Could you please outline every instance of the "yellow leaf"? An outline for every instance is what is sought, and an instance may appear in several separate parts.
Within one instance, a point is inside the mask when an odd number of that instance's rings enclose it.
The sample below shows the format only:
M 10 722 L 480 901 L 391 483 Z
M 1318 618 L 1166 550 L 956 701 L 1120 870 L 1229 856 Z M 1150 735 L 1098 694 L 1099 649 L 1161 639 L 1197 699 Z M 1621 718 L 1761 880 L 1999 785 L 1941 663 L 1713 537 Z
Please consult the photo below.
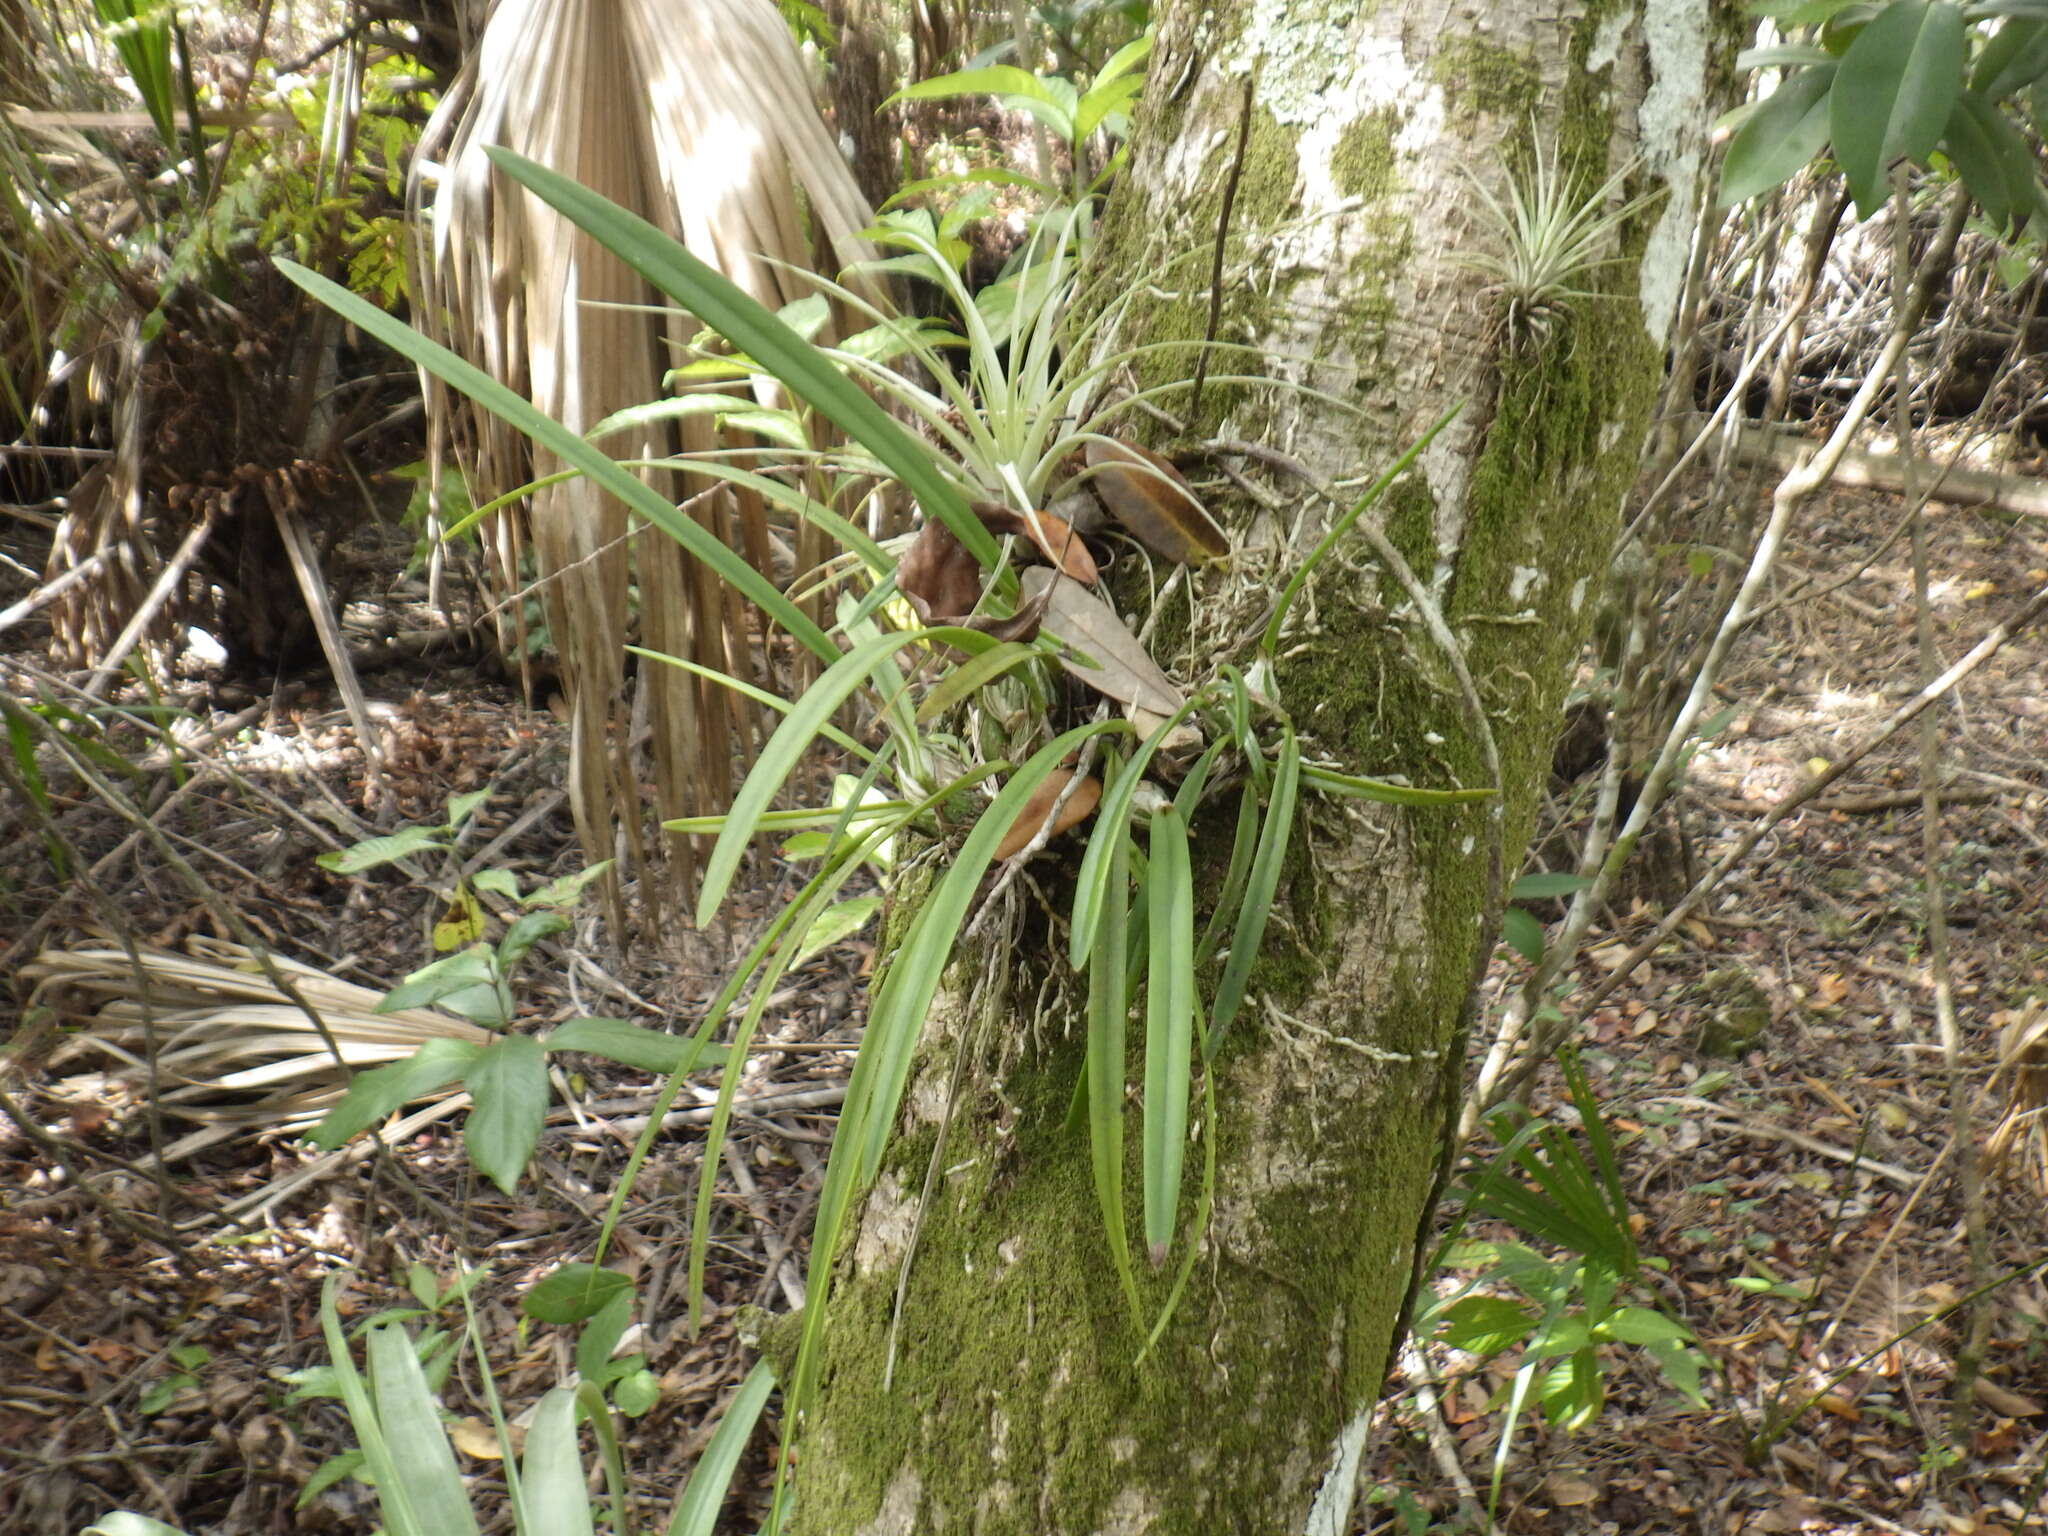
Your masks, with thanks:
M 1985 580 L 1973 584 L 1963 593 L 1964 601 L 1978 601 L 1996 594 L 1997 586 L 1995 582 Z
M 1816 756 L 1808 759 L 1805 766 L 1811 775 L 1818 777 L 1827 772 L 1831 765 L 1830 761 L 1822 757 Z
M 448 953 L 481 940 L 485 930 L 485 916 L 474 894 L 464 885 L 459 891 L 432 932 L 432 943 L 437 952 Z
M 465 1454 L 479 1460 L 503 1460 L 503 1449 L 492 1426 L 480 1418 L 468 1415 L 452 1425 L 451 1437 L 456 1447 Z

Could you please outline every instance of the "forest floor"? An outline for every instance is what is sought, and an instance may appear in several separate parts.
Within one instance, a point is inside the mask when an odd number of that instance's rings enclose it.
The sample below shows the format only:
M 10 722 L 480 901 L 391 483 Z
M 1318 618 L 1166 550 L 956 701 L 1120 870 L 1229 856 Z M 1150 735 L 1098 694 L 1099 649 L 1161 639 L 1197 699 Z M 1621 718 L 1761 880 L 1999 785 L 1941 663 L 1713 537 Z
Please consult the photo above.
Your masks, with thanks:
M 1986 1189 L 1992 1252 L 1974 1276 L 1963 1238 L 1948 1070 L 1939 1046 L 1927 949 L 1918 739 L 1906 731 L 1793 818 L 1591 1020 L 1582 1056 L 1616 1136 L 1651 1289 L 1713 1361 L 1703 1410 L 1680 1399 L 1631 1347 L 1606 1349 L 1606 1410 L 1575 1434 L 1520 1419 L 1503 1461 L 1499 1528 L 1539 1536 L 1608 1532 L 2019 1532 L 2048 1452 L 2048 1275 L 2044 1160 L 2030 1141 Z M 314 1468 L 352 1443 L 338 1403 L 290 1398 L 290 1373 L 323 1364 L 319 1288 L 345 1264 L 344 1316 L 416 1304 L 406 1277 L 488 1260 L 474 1318 L 507 1412 L 515 1416 L 568 1371 L 569 1341 L 516 1315 L 515 1295 L 561 1262 L 586 1259 L 654 1087 L 650 1077 L 594 1062 L 550 1127 L 514 1199 L 473 1175 L 451 1116 L 429 1122 L 384 1155 L 317 1158 L 289 1128 L 250 1123 L 153 1173 L 154 1150 L 195 1127 L 150 1113 L 142 1080 L 83 1044 L 79 1015 L 29 1012 L 0 1055 L 0 1390 L 0 1532 L 56 1536 L 122 1506 L 218 1536 L 369 1529 L 372 1505 L 346 1480 L 293 1507 Z M 21 807 L 6 807 L 0 855 L 0 966 L 15 975 L 40 951 L 88 946 L 117 919 L 137 944 L 168 950 L 235 938 L 228 910 L 283 956 L 379 991 L 426 961 L 441 902 L 399 871 L 330 875 L 314 856 L 400 824 L 439 822 L 449 795 L 489 788 L 462 849 L 535 878 L 581 866 L 563 794 L 566 727 L 475 668 L 417 660 L 367 673 L 392 797 L 379 824 L 352 729 L 323 673 L 239 700 L 194 682 L 184 729 L 215 739 L 122 783 L 162 842 L 86 795 L 55 796 L 59 825 L 89 880 L 61 878 Z M 632 1189 L 609 1261 L 637 1276 L 659 1402 L 625 1430 L 642 1522 L 657 1525 L 752 1359 L 739 1337 L 741 1308 L 800 1304 L 805 1229 L 860 1017 L 870 940 L 827 950 L 782 984 L 746 1073 L 717 1188 L 701 1331 L 684 1319 L 688 1233 L 709 1092 L 693 1088 Z M 1895 498 L 1838 492 L 1804 521 L 1786 573 L 1827 572 L 1742 644 L 1724 694 L 1734 713 L 1694 762 L 1674 863 L 1704 867 L 1777 798 L 1864 737 L 1915 688 L 1911 568 Z M 1981 1143 L 2006 1108 L 2011 1083 L 1991 1076 L 2002 1038 L 2048 990 L 2048 637 L 2028 635 L 1993 658 L 1936 714 L 1948 778 L 1939 854 L 1974 1141 Z M 1489 1365 L 1430 1346 L 1395 1403 L 1367 1470 L 1359 1531 L 1474 1530 L 1492 1476 L 1514 1355 Z M 790 866 L 764 858 L 728 931 L 688 935 L 674 916 L 622 962 L 596 912 L 545 945 L 518 994 L 523 1023 L 612 1014 L 681 1032 L 695 1023 L 761 914 L 794 887 Z M 2048 580 L 2048 525 L 1936 508 L 1931 518 L 1938 641 L 1946 663 Z M 2024 1272 L 1989 1295 L 1986 1374 L 1967 1430 L 1952 1429 L 1948 1392 L 1960 1335 L 1947 1311 L 1979 1281 Z M 490 1478 L 479 1372 L 465 1355 L 446 1386 L 467 1472 Z M 1655 892 L 1605 916 L 1582 971 L 1593 978 L 1656 922 Z M 35 697 L 42 665 L 29 627 L 0 668 L 16 696 Z M 754 1530 L 771 1464 L 758 1445 L 729 1528 Z M 1811 1400 L 1771 1446 L 1748 1454 L 1766 1414 Z M 1497 995 L 1525 972 L 1505 947 L 1489 985 Z M 175 872 L 172 850 L 202 875 L 210 901 Z M 1560 1085 L 1543 1077 L 1530 1103 L 1554 1107 Z M 431 1319 L 461 1332 L 459 1304 Z

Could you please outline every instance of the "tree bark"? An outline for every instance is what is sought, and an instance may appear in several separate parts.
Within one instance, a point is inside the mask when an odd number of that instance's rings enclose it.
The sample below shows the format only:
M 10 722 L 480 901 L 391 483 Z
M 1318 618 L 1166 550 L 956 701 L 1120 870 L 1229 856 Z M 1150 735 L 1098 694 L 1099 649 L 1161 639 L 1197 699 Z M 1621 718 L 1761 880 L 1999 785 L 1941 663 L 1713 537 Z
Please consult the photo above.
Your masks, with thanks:
M 1376 513 L 1456 634 L 1498 743 L 1505 790 L 1498 807 L 1406 810 L 1305 798 L 1246 1011 L 1218 1063 L 1217 1196 L 1190 1286 L 1146 1362 L 1105 1251 L 1085 1140 L 1064 1124 L 1083 1056 L 1081 1030 L 1061 1010 L 1040 1008 L 1040 977 L 1064 964 L 1059 934 L 958 956 L 956 994 L 929 1024 L 898 1137 L 836 1274 L 818 1402 L 799 1439 L 797 1528 L 808 1535 L 1348 1532 L 1365 1422 L 1380 1385 L 1462 1059 L 1461 1022 L 1480 956 L 1492 839 L 1519 858 L 1642 437 L 1691 235 L 1719 37 L 1703 0 L 1566 7 L 1488 0 L 1457 10 L 1403 0 L 1360 8 L 1237 1 L 1166 6 L 1131 163 L 1098 237 L 1098 282 L 1145 283 L 1123 340 L 1201 339 L 1209 322 L 1211 250 L 1251 73 L 1250 123 L 1227 244 L 1219 338 L 1257 351 L 1217 355 L 1191 437 L 1261 443 L 1355 494 L 1456 401 L 1465 408 Z M 1355 541 L 1319 570 L 1291 627 L 1274 690 L 1314 759 L 1439 787 L 1489 782 L 1451 667 L 1402 589 Z M 1608 292 L 1550 305 L 1539 326 L 1513 325 L 1459 252 L 1498 248 L 1466 173 L 1502 197 L 1511 167 L 1528 166 L 1531 127 L 1590 188 L 1640 154 L 1630 191 L 1669 191 L 1622 233 L 1621 260 L 1567 286 Z M 1240 564 L 1286 574 L 1319 535 L 1328 507 L 1283 477 L 1273 495 L 1295 528 L 1239 520 Z M 1229 850 L 1229 827 L 1197 823 L 1197 893 L 1212 900 Z M 956 1059 L 968 1052 L 931 1207 L 916 1215 Z M 1310 385 L 1359 407 L 1343 413 L 1306 394 L 1216 383 L 1214 376 L 1261 371 Z M 1194 354 L 1152 354 L 1138 369 L 1144 385 L 1187 378 Z M 1164 1300 L 1172 1267 L 1140 1278 L 1149 1309 Z M 915 1241 L 890 1362 L 899 1271 Z

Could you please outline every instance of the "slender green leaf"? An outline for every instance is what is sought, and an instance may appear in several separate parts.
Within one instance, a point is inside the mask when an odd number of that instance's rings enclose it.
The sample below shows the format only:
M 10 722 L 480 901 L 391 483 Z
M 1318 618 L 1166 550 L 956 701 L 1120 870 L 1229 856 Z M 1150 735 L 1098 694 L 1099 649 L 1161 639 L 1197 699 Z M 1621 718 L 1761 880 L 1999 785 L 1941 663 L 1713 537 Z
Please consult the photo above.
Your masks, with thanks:
M 548 1092 L 544 1050 L 531 1036 L 508 1035 L 492 1043 L 468 1069 L 463 1079 L 475 1102 L 464 1125 L 464 1143 L 472 1162 L 506 1194 L 512 1193 L 537 1143 L 544 1123 Z
M 573 221 L 669 297 L 688 308 L 875 455 L 908 488 L 928 515 L 938 515 L 986 569 L 997 564 L 996 544 L 957 490 L 935 466 L 929 450 L 902 430 L 873 399 L 761 305 L 649 223 L 557 173 L 495 145 L 486 151 L 494 164 Z
M 1946 0 L 1893 0 L 1857 36 L 1841 59 L 1829 97 L 1830 138 L 1860 215 L 1868 218 L 1887 197 L 1886 172 L 1901 156 L 1923 162 L 1939 142 L 1961 88 L 1968 42 L 1962 9 Z
M 838 902 L 824 908 L 805 929 L 789 963 L 789 969 L 794 969 L 824 950 L 842 942 L 865 928 L 877 916 L 883 900 L 876 896 L 864 896 Z
M 1078 873 L 1073 897 L 1068 956 L 1074 969 L 1082 969 L 1093 946 L 1094 928 L 1099 917 L 1101 893 L 1109 852 L 1124 840 L 1135 796 L 1156 751 L 1193 709 L 1197 699 L 1191 697 L 1146 738 L 1110 781 L 1098 805 L 1096 821 Z
M 1126 1082 L 1126 1040 L 1129 1006 L 1126 970 L 1127 929 L 1129 914 L 1128 839 L 1120 836 L 1107 854 L 1100 913 L 1089 954 L 1087 1019 L 1088 1033 L 1084 1069 L 1093 1180 L 1111 1259 L 1135 1318 L 1139 1305 L 1126 1228 L 1123 1192 L 1124 1105 Z
M 274 263 L 283 275 L 355 325 L 471 399 L 565 463 L 575 467 L 638 515 L 675 539 L 821 659 L 838 653 L 814 622 L 724 542 L 598 448 L 532 406 L 526 399 L 407 325 L 317 273 L 279 257 Z M 494 160 L 506 152 L 492 149 Z
M 2048 19 L 2014 18 L 2005 21 L 1995 36 L 1982 48 L 1972 73 L 1971 88 L 1993 105 L 2048 76 Z
M 1197 966 L 1206 966 L 1217 950 L 1226 928 L 1238 914 L 1244 889 L 1258 845 L 1262 805 L 1258 781 L 1248 779 L 1241 791 L 1232 851 L 1224 880 L 1197 950 Z
M 1562 872 L 1534 872 L 1522 876 L 1515 881 L 1508 894 L 1512 900 L 1536 900 L 1568 896 L 1593 884 L 1589 878 L 1574 873 Z
M 667 1528 L 667 1536 L 715 1536 L 720 1515 L 736 1469 L 776 1382 L 766 1359 L 757 1361 L 720 1417 L 718 1427 L 689 1475 Z
M 1147 1022 L 1143 1136 L 1144 1230 L 1150 1259 L 1155 1267 L 1165 1263 L 1177 1214 L 1187 1134 L 1192 1047 L 1198 1004 L 1194 970 L 1194 891 L 1186 820 L 1171 806 L 1155 811 L 1151 820 L 1147 879 L 1150 956 L 1147 989 Z
M 1490 788 L 1436 790 L 1417 788 L 1368 777 L 1346 774 L 1313 764 L 1303 764 L 1303 776 L 1312 787 L 1333 795 L 1390 804 L 1428 808 L 1481 802 L 1495 798 L 1496 792 Z
M 1204 1050 L 1205 1059 L 1213 1059 L 1225 1032 L 1241 1008 L 1278 886 L 1292 829 L 1300 771 L 1300 750 L 1292 725 L 1286 726 L 1277 756 L 1271 799 L 1247 884 L 1244 901 L 1233 932 L 1228 959 L 1217 990 Z
M 410 1057 L 354 1076 L 342 1099 L 307 1133 L 307 1140 L 322 1150 L 334 1150 L 405 1104 L 459 1080 L 483 1049 L 478 1043 L 439 1036 L 425 1041 Z
M 1453 421 L 1463 408 L 1462 400 L 1452 405 L 1391 465 L 1372 483 L 1359 499 L 1334 522 L 1307 557 L 1296 567 L 1275 603 L 1261 641 L 1261 655 L 1269 662 L 1277 654 L 1280 636 L 1289 608 L 1303 585 L 1365 511 L 1373 507 L 1401 475 L 1409 469 L 1439 433 Z
M 1012 641 L 998 644 L 952 669 L 917 708 L 915 719 L 921 723 L 930 721 L 1000 677 L 1046 653 L 1041 646 Z
M 771 736 L 734 799 L 718 839 L 705 866 L 697 913 L 698 927 L 709 925 L 729 888 L 745 848 L 777 792 L 805 754 L 820 730 L 850 695 L 870 679 L 875 665 L 906 645 L 930 638 L 949 638 L 962 632 L 944 628 L 877 635 L 839 657 L 798 699 Z
M 881 1057 L 867 1087 L 872 1097 L 862 1105 L 857 1121 L 860 1183 L 865 1188 L 878 1169 L 920 1033 L 959 932 L 972 908 L 972 897 L 999 844 L 1048 773 L 1091 735 L 1130 729 L 1120 720 L 1089 724 L 1067 731 L 1042 747 L 1015 772 L 964 841 L 954 863 L 920 909 L 872 1002 L 866 1036 L 847 1095 L 851 1107 L 873 1044 Z M 851 1129 L 843 1117 L 841 1135 Z

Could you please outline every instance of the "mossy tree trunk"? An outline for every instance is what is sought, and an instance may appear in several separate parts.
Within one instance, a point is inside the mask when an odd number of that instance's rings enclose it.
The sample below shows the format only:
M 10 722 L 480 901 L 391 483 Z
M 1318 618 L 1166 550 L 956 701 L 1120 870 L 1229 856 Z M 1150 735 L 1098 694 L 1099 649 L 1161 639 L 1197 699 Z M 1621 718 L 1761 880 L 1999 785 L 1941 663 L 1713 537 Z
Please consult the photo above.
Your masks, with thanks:
M 1347 1532 L 1362 1427 L 1380 1384 L 1461 1057 L 1459 1022 L 1479 957 L 1493 810 L 1361 809 L 1307 798 L 1247 1010 L 1219 1067 L 1218 1196 L 1191 1285 L 1146 1364 L 1106 1255 L 1084 1141 L 1064 1125 L 1083 1054 L 1078 1027 L 1038 1010 L 1038 969 L 1062 962 L 1014 950 L 959 956 L 957 999 L 931 1020 L 895 1150 L 865 1207 L 833 1292 L 819 1405 L 800 1437 L 797 1526 L 807 1535 Z M 1229 240 L 1220 339 L 1257 347 L 1265 370 L 1349 399 L 1363 414 L 1337 412 L 1306 394 L 1209 387 L 1190 436 L 1264 443 L 1326 481 L 1369 479 L 1456 400 L 1467 406 L 1384 506 L 1383 529 L 1431 591 L 1465 652 L 1503 759 L 1502 844 L 1518 858 L 1642 439 L 1697 205 L 1717 36 L 1705 0 L 1595 0 L 1586 10 L 1495 0 L 1452 11 L 1416 0 L 1328 8 L 1313 0 L 1166 6 L 1130 171 L 1110 204 L 1099 248 L 1106 281 L 1152 279 L 1126 335 L 1199 339 L 1207 325 L 1209 256 L 1251 75 L 1250 120 Z M 1277 674 L 1278 694 L 1312 755 L 1358 772 L 1434 785 L 1488 781 L 1449 668 L 1404 594 L 1360 547 L 1322 569 Z M 1493 243 L 1466 171 L 1502 195 L 1511 166 L 1527 168 L 1530 125 L 1590 187 L 1639 154 L 1631 191 L 1669 190 L 1625 231 L 1626 259 L 1566 284 L 1608 290 L 1508 324 L 1455 253 Z M 957 1057 L 968 1050 L 932 1206 L 915 1216 Z M 1308 508 L 1296 550 L 1314 538 L 1315 499 L 1283 485 L 1286 512 Z M 971 1010 L 961 1001 L 986 971 L 1002 984 Z M 900 1264 L 916 1239 L 892 1346 Z M 1154 1307 L 1167 1277 L 1146 1277 Z

